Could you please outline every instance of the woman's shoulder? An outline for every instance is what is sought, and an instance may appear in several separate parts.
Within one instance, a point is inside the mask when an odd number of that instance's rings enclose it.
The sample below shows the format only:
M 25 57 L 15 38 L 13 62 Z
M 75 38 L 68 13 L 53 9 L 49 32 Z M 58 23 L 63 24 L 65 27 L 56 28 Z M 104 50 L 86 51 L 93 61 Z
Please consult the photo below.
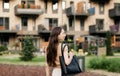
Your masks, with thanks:
M 68 44 L 67 43 L 63 43 L 62 46 L 63 47 L 68 46 Z
M 67 43 L 63 43 L 61 47 L 64 49 L 68 49 L 69 48 Z

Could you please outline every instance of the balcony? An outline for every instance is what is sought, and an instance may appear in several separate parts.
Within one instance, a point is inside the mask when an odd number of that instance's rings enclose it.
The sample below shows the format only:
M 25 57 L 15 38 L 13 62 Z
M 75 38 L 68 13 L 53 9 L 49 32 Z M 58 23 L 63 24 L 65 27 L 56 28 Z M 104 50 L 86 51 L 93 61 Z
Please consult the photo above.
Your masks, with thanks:
M 45 27 L 43 27 L 45 26 L 41 24 L 39 25 L 38 26 L 38 31 L 39 35 L 47 41 L 48 41 L 50 34 L 51 31 L 49 30 Z
M 15 6 L 15 15 L 20 16 L 24 16 L 22 15 L 29 16 L 33 16 L 31 17 L 35 16 L 38 16 L 44 12 L 44 10 L 38 5 L 31 4 L 29 5 L 24 5 L 26 4 L 23 5 L 19 4 Z
M 96 25 L 90 25 L 89 27 L 89 31 L 90 35 L 91 33 L 95 33 L 96 31 Z
M 7 35 L 5 36 L 9 35 L 8 36 L 12 34 L 14 35 L 18 32 L 14 30 L 9 30 L 9 27 L 1 26 L 0 27 L 0 35 Z
M 38 25 L 38 32 L 41 33 L 50 33 L 50 30 L 47 29 L 43 26 L 45 25 L 40 25 L 42 24 Z
M 99 3 L 109 3 L 111 1 L 109 0 L 89 0 L 90 2 Z
M 109 16 L 112 18 L 120 18 L 120 3 L 116 3 L 114 7 L 114 8 L 109 10 Z
M 73 18 L 75 17 L 79 19 L 84 19 L 91 15 L 95 13 L 95 9 L 93 8 L 87 9 L 89 10 L 84 10 L 83 8 L 79 9 L 79 7 L 75 12 L 74 9 L 75 11 L 74 7 L 70 7 L 66 9 L 66 13 L 68 17 Z
M 89 28 L 89 34 L 92 35 L 103 37 L 107 36 L 106 35 L 106 31 L 105 31 L 103 27 L 103 29 L 99 29 L 97 25 L 90 25 Z
M 17 35 L 38 35 L 38 32 L 36 31 L 29 31 L 23 30 L 19 30 L 17 33 Z

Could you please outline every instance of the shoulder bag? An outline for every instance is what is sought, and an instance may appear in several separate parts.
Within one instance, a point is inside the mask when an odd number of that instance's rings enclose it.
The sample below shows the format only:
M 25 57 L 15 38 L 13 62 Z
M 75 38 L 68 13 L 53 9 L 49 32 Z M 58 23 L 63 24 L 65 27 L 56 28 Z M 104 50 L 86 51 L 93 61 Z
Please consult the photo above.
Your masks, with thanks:
M 64 52 L 63 54 L 64 50 L 64 49 L 67 45 L 62 46 L 61 44 L 61 50 L 62 56 L 59 56 L 60 64 L 61 66 L 62 76 L 67 75 L 71 75 L 79 73 L 83 72 L 82 71 L 80 68 L 80 67 L 78 63 L 77 57 L 74 55 L 72 60 L 70 61 L 72 62 L 68 65 L 65 64 L 64 55 L 63 56 Z M 69 50 L 69 47 L 68 48 Z M 69 51 L 68 50 L 68 52 L 69 52 Z

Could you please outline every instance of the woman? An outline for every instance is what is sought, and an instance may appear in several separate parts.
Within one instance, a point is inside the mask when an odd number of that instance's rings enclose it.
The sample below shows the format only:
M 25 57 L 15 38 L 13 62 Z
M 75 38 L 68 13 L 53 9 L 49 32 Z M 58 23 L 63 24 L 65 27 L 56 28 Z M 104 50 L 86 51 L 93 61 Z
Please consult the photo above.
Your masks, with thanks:
M 62 76 L 60 66 L 59 56 L 63 55 L 61 53 L 61 45 L 63 48 L 65 44 L 62 45 L 62 43 L 64 40 L 66 35 L 64 30 L 60 27 L 55 27 L 52 31 L 49 39 L 49 43 L 46 50 L 47 55 L 46 53 L 47 57 L 46 55 L 47 59 L 47 66 L 52 67 L 53 67 L 53 69 L 52 76 Z M 70 64 L 71 61 L 73 56 L 73 53 L 71 52 L 68 53 L 68 47 L 65 47 L 64 51 L 63 54 L 64 52 L 64 57 L 66 65 Z

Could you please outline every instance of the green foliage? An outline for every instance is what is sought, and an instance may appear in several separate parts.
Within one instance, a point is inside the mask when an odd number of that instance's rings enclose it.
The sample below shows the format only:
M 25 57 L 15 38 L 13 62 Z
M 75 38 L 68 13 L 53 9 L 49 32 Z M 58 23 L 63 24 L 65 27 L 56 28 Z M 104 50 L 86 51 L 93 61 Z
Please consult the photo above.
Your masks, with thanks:
M 106 35 L 107 40 L 106 41 L 107 53 L 108 56 L 113 56 L 113 52 L 111 48 L 111 32 L 109 30 Z
M 119 72 L 120 74 L 120 59 L 118 58 L 108 59 L 104 57 L 102 58 L 94 58 L 89 61 L 89 68 L 98 69 L 102 69 L 107 70 L 113 72 Z
M 34 54 L 33 53 L 37 51 L 36 47 L 33 45 L 33 41 L 32 37 L 28 36 L 26 36 L 23 42 L 22 51 L 20 55 L 21 55 L 21 58 L 20 59 L 25 61 L 29 61 L 33 59 L 34 58 Z
M 3 55 L 3 52 L 7 50 L 8 50 L 7 46 L 2 46 L 4 45 L 0 46 L 0 55 Z
M 114 59 L 116 60 L 111 60 L 111 64 L 110 65 L 107 69 L 108 69 L 108 71 L 116 72 L 120 73 L 120 59 Z
M 88 55 L 92 55 L 93 53 L 93 51 L 97 51 L 97 46 L 98 45 L 94 46 L 90 44 L 88 48 Z
M 7 46 L 0 46 L 0 52 L 8 50 Z

